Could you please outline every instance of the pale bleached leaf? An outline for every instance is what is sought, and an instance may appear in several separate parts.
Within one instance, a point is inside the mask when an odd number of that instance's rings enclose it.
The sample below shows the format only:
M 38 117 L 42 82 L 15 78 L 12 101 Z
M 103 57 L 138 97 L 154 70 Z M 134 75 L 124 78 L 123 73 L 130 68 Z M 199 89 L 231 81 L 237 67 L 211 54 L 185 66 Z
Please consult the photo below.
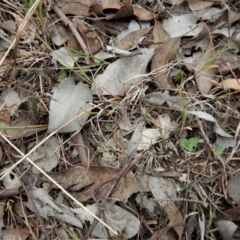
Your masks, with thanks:
M 120 233 L 125 239 L 129 239 L 136 235 L 139 231 L 140 223 L 139 219 L 130 213 L 116 205 L 107 202 L 105 206 L 105 210 L 104 212 L 106 220 L 109 226 L 112 226 L 114 230 Z M 94 229 L 92 233 L 93 236 L 100 238 L 108 238 L 108 233 L 107 235 L 106 228 L 100 223 L 98 223 Z M 79 210 L 73 210 L 74 212 L 78 214 L 79 217 L 81 217 L 81 221 L 87 220 L 91 222 L 93 221 L 93 217 L 83 209 L 82 210 L 78 209 Z M 98 212 L 97 211 L 97 204 L 93 204 L 86 207 L 94 213 Z M 114 233 L 110 232 L 109 232 L 112 237 Z
M 214 131 L 218 134 L 222 136 L 232 138 L 233 136 L 225 132 L 218 124 L 216 120 L 212 115 L 202 111 L 188 111 L 186 112 L 194 115 L 200 118 L 208 121 L 213 122 L 215 123 L 215 127 Z
M 15 173 L 11 172 L 7 174 L 3 179 L 3 184 L 6 189 L 10 189 L 19 188 L 21 185 L 21 183 L 19 179 Z
M 168 33 L 171 38 L 173 38 L 185 36 L 196 36 L 203 30 L 204 26 L 204 24 L 202 23 L 197 23 L 198 19 L 199 20 L 195 15 L 191 14 L 184 14 L 182 15 L 173 17 L 166 21 L 163 25 L 164 30 Z
M 99 74 L 94 81 L 92 88 L 93 92 L 97 94 L 110 95 L 117 95 L 124 96 L 131 87 L 137 85 L 142 81 L 143 77 L 141 74 L 145 74 L 148 64 L 152 57 L 154 53 L 154 49 L 150 49 L 144 48 L 146 49 L 141 49 L 141 53 L 134 56 L 119 59 L 114 62 L 107 67 L 103 74 Z
M 74 65 L 75 61 L 77 61 L 79 59 L 80 55 L 78 53 L 74 52 L 69 49 L 65 48 L 67 47 L 63 47 L 61 48 L 50 53 L 50 54 L 53 58 L 55 60 L 62 64 L 64 66 L 68 68 L 72 68 Z
M 142 135 L 138 146 L 138 150 L 147 150 L 152 146 L 156 144 L 157 140 L 161 137 L 161 133 L 160 133 L 159 129 L 145 129 L 142 131 Z
M 57 166 L 59 162 L 60 156 L 60 147 L 58 139 L 54 136 L 50 138 L 40 146 L 39 147 L 33 155 L 37 161 L 34 163 L 43 170 L 47 172 L 51 172 L 51 170 Z M 32 172 L 37 174 L 40 173 L 33 165 L 32 168 Z M 38 159 L 38 158 L 36 157 L 41 156 L 42 153 L 44 157 Z M 25 164 L 29 165 L 27 160 Z M 31 157 L 31 158 L 34 162 L 34 158 Z
M 59 131 L 63 133 L 76 131 L 81 129 L 84 125 L 88 118 L 90 113 L 89 114 L 88 110 L 91 106 L 93 99 L 89 89 L 84 84 L 80 83 L 76 84 L 73 78 L 68 78 L 62 82 L 54 92 L 50 104 L 49 121 L 48 132 L 50 133 L 57 129 L 78 115 L 82 113 L 82 115 L 75 120 L 64 127 Z

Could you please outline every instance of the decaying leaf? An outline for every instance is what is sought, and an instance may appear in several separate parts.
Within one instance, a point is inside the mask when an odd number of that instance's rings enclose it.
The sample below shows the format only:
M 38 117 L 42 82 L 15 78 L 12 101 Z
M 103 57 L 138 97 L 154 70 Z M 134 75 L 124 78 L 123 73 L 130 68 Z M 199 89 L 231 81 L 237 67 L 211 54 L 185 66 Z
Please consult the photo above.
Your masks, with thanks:
M 53 35 L 52 33 L 51 38 L 54 44 L 58 46 L 60 46 L 64 44 L 69 38 L 72 35 L 68 33 L 70 32 L 68 31 L 70 30 L 66 29 L 66 27 L 59 25 L 55 24 L 53 30 Z
M 232 222 L 228 220 L 220 220 L 213 224 L 219 229 L 219 231 L 221 236 L 223 240 L 235 240 L 238 238 L 234 238 L 232 237 L 234 233 L 237 229 L 238 228 L 237 225 Z
M 154 69 L 157 73 L 155 77 L 155 81 L 158 87 L 162 89 L 168 89 L 175 88 L 175 86 L 172 82 L 170 77 L 169 70 L 167 65 L 171 60 L 175 59 L 177 54 L 180 42 L 180 38 L 174 38 L 176 39 L 171 39 L 163 44 L 156 50 L 152 59 L 151 70 L 154 71 Z
M 181 236 L 183 232 L 183 226 L 184 220 L 182 214 L 171 199 L 172 197 L 172 199 L 176 198 L 177 192 L 177 191 L 176 187 L 174 183 L 171 179 L 165 180 L 164 178 L 160 177 L 149 177 L 149 187 L 156 201 L 158 201 L 161 207 L 163 208 L 167 215 L 171 225 L 175 226 L 173 227 L 176 232 L 179 236 Z
M 170 37 L 163 28 L 162 24 L 158 21 L 159 20 L 154 19 L 154 23 L 153 34 L 152 32 L 153 36 L 153 44 L 154 45 L 150 46 L 156 49 L 160 48 L 158 47 L 160 46 L 164 43 L 170 40 Z
M 169 91 L 166 91 L 162 92 L 155 92 L 147 95 L 142 98 L 141 97 L 141 101 L 152 104 L 161 106 L 163 104 L 166 102 L 167 103 L 169 107 L 181 110 L 183 110 L 184 106 L 185 108 L 189 102 L 188 102 L 187 98 L 182 97 L 178 96 L 171 96 L 169 93 Z
M 224 137 L 232 138 L 233 136 L 224 131 L 219 125 L 216 120 L 212 115 L 205 112 L 199 111 L 188 111 L 186 112 L 194 115 L 202 119 L 204 119 L 211 122 L 215 123 L 215 126 L 214 131 L 218 134 Z
M 77 198 L 80 201 L 85 201 L 91 198 L 95 192 L 99 190 L 99 189 L 103 184 L 112 180 L 116 177 L 119 170 L 117 169 L 106 167 L 95 166 L 91 166 L 87 169 L 83 167 L 77 166 L 79 167 L 72 168 L 60 173 L 50 173 L 49 175 L 56 181 L 65 189 L 69 189 L 76 192 L 73 192 L 73 196 Z
M 232 79 L 226 79 L 220 82 L 215 85 L 217 87 L 225 88 L 229 89 L 240 90 L 240 79 L 230 78 Z
M 197 23 L 198 19 L 195 15 L 191 14 L 182 14 L 184 15 L 176 16 L 166 21 L 163 25 L 164 30 L 168 33 L 171 38 L 175 38 L 185 36 L 197 36 L 204 28 L 204 24 L 202 23 Z
M 234 176 L 229 182 L 227 188 L 228 193 L 233 200 L 240 206 L 240 191 L 239 187 L 240 183 L 240 174 L 238 174 Z
M 188 0 L 188 4 L 190 9 L 193 11 L 197 11 L 205 9 L 211 7 L 214 3 L 210 1 L 196 0 Z
M 84 16 L 88 15 L 89 10 L 90 6 L 94 1 L 92 0 L 88 0 L 86 1 L 81 2 L 73 1 L 75 2 L 70 1 L 66 1 L 61 7 L 61 11 L 65 14 L 70 14 L 78 16 Z
M 155 145 L 157 141 L 161 136 L 159 129 L 154 129 L 146 128 L 148 129 L 144 129 L 142 132 L 141 138 L 138 146 L 138 150 L 148 150 L 150 147 Z
M 139 219 L 134 216 L 130 213 L 126 211 L 118 206 L 107 202 L 105 206 L 104 207 L 104 214 L 106 218 L 107 223 L 111 226 L 118 232 L 126 239 L 129 239 L 133 237 L 138 233 L 140 225 L 140 223 Z M 108 238 L 108 235 L 106 231 L 106 228 L 103 227 L 101 223 L 98 223 L 92 232 L 93 236 L 95 236 L 103 239 Z M 88 220 L 91 223 L 93 220 L 92 216 L 84 210 L 83 209 L 79 209 L 77 213 L 82 216 L 82 221 Z M 97 204 L 91 204 L 93 205 L 88 205 L 87 208 L 93 212 L 96 212 L 97 206 Z M 111 236 L 113 236 L 113 232 L 110 232 Z
M 134 44 L 138 43 L 139 38 L 148 33 L 152 28 L 153 27 L 148 27 L 135 31 L 132 32 L 127 35 L 118 42 L 116 43 L 115 47 L 120 49 L 127 50 L 133 46 L 134 46 Z
M 4 185 L 6 189 L 10 189 L 19 188 L 21 185 L 21 183 L 18 177 L 15 173 L 11 172 L 7 174 L 3 179 L 3 185 Z
M 72 119 L 78 115 L 82 113 L 82 115 L 78 118 L 61 129 L 59 132 L 71 132 L 79 130 L 83 127 L 89 115 L 88 109 L 91 108 L 91 104 L 93 100 L 90 91 L 86 86 L 81 83 L 75 84 L 74 79 L 68 78 L 62 82 L 54 92 L 50 105 L 49 120 L 48 131 L 49 133 L 54 131 L 65 124 Z
M 216 67 L 212 66 L 215 59 L 214 60 L 214 56 L 215 52 L 213 43 L 211 39 L 210 38 L 208 48 L 206 52 L 202 54 L 200 58 L 197 62 L 194 73 L 199 90 L 204 94 L 208 94 L 211 89 L 211 88 L 215 83 L 215 81 Z
M 145 74 L 147 66 L 154 53 L 154 49 L 150 49 L 144 48 L 146 49 L 141 49 L 141 53 L 134 56 L 129 57 L 121 58 L 117 60 L 108 66 L 104 72 L 96 77 L 92 86 L 92 89 L 95 94 L 99 93 L 105 95 L 117 95 L 124 96 L 129 90 L 133 86 L 137 85 L 142 81 L 143 77 L 141 74 Z
M 2 231 L 1 238 L 3 240 L 24 240 L 28 239 L 31 235 L 29 231 L 30 230 L 26 228 L 22 228 L 19 226 L 17 226 L 17 228 L 6 229 Z
M 37 160 L 35 163 L 36 165 L 46 172 L 51 172 L 51 170 L 57 166 L 59 162 L 60 156 L 60 147 L 58 139 L 54 136 L 50 138 L 40 146 L 38 148 L 30 157 L 31 160 L 33 161 Z M 31 168 L 31 170 L 32 172 L 37 174 L 40 173 L 33 165 Z M 30 164 L 28 162 L 27 159 L 24 163 L 26 167 Z
M 65 47 L 63 47 L 61 48 L 50 53 L 50 54 L 54 60 L 58 61 L 60 63 L 64 66 L 69 68 L 73 67 L 75 63 L 81 56 L 80 54 Z
M 10 121 L 10 114 L 8 110 L 4 105 L 2 101 L 0 99 L 0 120 L 5 121 L 3 122 L 9 123 Z
M 143 21 L 151 21 L 153 18 L 153 14 L 144 8 L 138 5 L 133 5 L 133 9 L 134 13 L 133 12 L 134 16 L 138 19 L 136 20 Z

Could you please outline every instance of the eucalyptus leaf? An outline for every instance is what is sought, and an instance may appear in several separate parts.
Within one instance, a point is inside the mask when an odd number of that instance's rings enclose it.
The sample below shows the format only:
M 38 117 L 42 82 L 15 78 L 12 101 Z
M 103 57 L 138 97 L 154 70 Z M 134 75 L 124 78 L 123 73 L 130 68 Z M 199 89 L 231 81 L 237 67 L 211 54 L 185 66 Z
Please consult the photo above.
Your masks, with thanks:
M 88 118 L 90 113 L 89 113 L 88 109 L 91 108 L 92 103 L 93 99 L 89 89 L 84 84 L 80 83 L 76 84 L 73 78 L 66 78 L 56 89 L 52 97 L 50 104 L 49 118 L 48 133 L 50 133 L 58 129 L 78 115 L 82 113 L 78 118 L 59 130 L 59 132 L 64 133 L 76 131 L 81 129 L 84 125 Z

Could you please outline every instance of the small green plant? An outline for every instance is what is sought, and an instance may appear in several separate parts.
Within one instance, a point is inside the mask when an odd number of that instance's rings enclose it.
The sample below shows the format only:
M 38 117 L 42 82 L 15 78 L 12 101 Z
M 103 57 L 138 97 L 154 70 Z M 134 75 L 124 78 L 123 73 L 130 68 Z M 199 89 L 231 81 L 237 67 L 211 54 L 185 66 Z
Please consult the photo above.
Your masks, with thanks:
M 104 148 L 100 146 L 97 146 L 97 152 L 101 154 L 104 152 Z
M 198 138 L 194 138 L 196 137 L 188 139 L 184 138 L 180 138 L 180 146 L 188 151 L 192 152 L 197 145 L 198 145 L 198 140 L 199 142 Z
M 185 188 L 187 187 L 185 183 L 182 183 L 178 184 L 177 188 L 179 192 L 182 192 L 187 189 Z
M 105 123 L 104 126 L 105 129 L 109 131 L 112 129 L 113 124 L 111 123 Z
M 217 154 L 220 155 L 222 154 L 224 150 L 222 146 L 221 146 L 216 143 L 214 143 L 213 146 L 214 149 Z
M 66 77 L 67 79 L 67 74 L 65 70 L 63 69 L 61 69 L 60 72 L 60 74 L 57 80 L 57 81 L 61 83 Z

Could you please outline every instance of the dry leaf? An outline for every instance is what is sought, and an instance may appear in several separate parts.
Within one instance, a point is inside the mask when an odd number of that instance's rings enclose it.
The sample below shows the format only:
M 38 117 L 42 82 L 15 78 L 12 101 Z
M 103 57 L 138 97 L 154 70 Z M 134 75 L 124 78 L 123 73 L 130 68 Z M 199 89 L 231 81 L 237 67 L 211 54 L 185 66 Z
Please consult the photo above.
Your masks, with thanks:
M 202 22 L 198 23 L 197 22 L 199 19 L 195 15 L 191 14 L 182 14 L 184 15 L 176 16 L 175 16 L 163 23 L 163 27 L 166 32 L 168 33 L 171 38 L 173 38 L 185 36 L 196 36 L 204 29 L 204 25 Z
M 177 5 L 177 6 L 181 4 L 184 0 L 163 0 L 164 3 L 167 3 L 173 5 Z
M 91 104 L 93 100 L 90 91 L 86 86 L 81 83 L 76 84 L 73 78 L 67 78 L 56 88 L 53 95 L 50 103 L 49 120 L 48 131 L 49 133 L 54 131 L 65 124 L 72 119 L 78 115 L 82 113 L 77 119 L 71 122 L 66 126 L 62 128 L 59 132 L 71 132 L 79 130 L 83 127 L 88 118 L 89 114 L 88 109 L 91 108 Z
M 240 188 L 239 190 L 240 182 L 240 174 L 238 174 L 234 176 L 228 183 L 227 189 L 228 193 L 233 200 L 240 206 Z M 240 219 L 239 220 L 240 222 Z
M 196 0 L 188 0 L 188 4 L 190 9 L 193 11 L 197 11 L 205 9 L 210 7 L 215 3 L 210 1 Z
M 125 175 L 127 176 L 122 177 L 115 188 L 114 192 L 112 193 L 110 198 L 115 201 L 117 201 L 127 203 L 129 197 L 133 194 L 138 192 L 142 192 L 143 190 L 140 184 L 135 178 L 134 174 L 131 172 L 129 172 Z M 96 197 L 98 199 L 103 199 L 107 191 L 108 191 L 112 184 L 112 182 L 110 182 L 101 187 L 100 190 L 97 192 Z
M 49 173 L 50 176 L 56 181 L 65 189 L 69 189 L 73 192 L 73 196 L 77 198 L 80 202 L 82 201 L 86 201 L 92 197 L 99 189 L 103 184 L 112 180 L 115 179 L 119 171 L 120 170 L 108 167 L 98 166 L 90 166 L 89 168 L 79 166 L 67 169 L 66 171 L 59 173 Z
M 92 89 L 95 94 L 112 95 L 117 95 L 124 96 L 129 90 L 132 86 L 135 86 L 141 82 L 144 77 L 140 75 L 146 73 L 146 69 L 151 58 L 152 58 L 155 49 L 149 49 L 145 48 L 141 49 L 141 53 L 134 56 L 119 59 L 109 65 L 108 66 L 103 73 L 98 75 L 94 81 L 93 86 L 92 84 Z
M 171 39 L 160 46 L 156 51 L 152 59 L 151 70 L 156 70 L 164 66 L 166 66 L 165 68 L 166 69 L 161 70 L 155 77 L 155 81 L 159 88 L 164 89 L 168 89 L 175 88 L 175 86 L 172 82 L 169 74 L 169 70 L 168 70 L 166 65 L 171 61 L 172 60 L 176 58 L 176 54 L 177 54 L 180 42 L 180 38 L 174 38 L 176 39 Z
M 9 123 L 10 121 L 10 114 L 7 108 L 5 108 L 2 101 L 0 99 L 0 110 L 1 108 L 0 113 L 0 120 L 5 121 L 3 122 Z
M 89 10 L 91 3 L 92 5 L 93 0 L 87 0 L 89 1 L 84 1 L 83 3 L 75 1 L 74 2 L 70 1 L 65 2 L 61 7 L 61 11 L 65 14 L 69 14 L 79 16 L 84 16 L 88 15 Z
M 164 43 L 170 40 L 170 37 L 163 28 L 161 24 L 158 20 L 154 19 L 153 37 L 153 44 L 154 45 L 150 46 L 156 49 Z
M 127 50 L 131 48 L 135 44 L 138 42 L 139 38 L 148 33 L 152 28 L 153 27 L 149 27 L 145 28 L 135 31 L 132 32 L 127 35 L 115 44 L 115 47 L 120 49 Z
M 214 49 L 214 45 L 211 39 L 210 38 L 208 48 L 206 52 L 202 54 L 200 58 L 197 62 L 197 64 L 194 71 L 197 84 L 199 89 L 201 93 L 206 94 L 208 94 L 210 91 L 215 82 L 214 78 L 215 78 L 216 71 L 216 67 L 212 66 L 213 64 L 212 60 L 211 62 L 211 59 L 214 59 L 215 50 Z
M 142 21 L 151 21 L 153 18 L 153 14 L 144 8 L 138 5 L 134 5 L 133 7 L 134 15 L 137 19 L 137 20 Z
M 29 231 L 29 229 L 23 228 L 22 228 L 19 226 L 16 227 L 18 228 L 14 228 L 12 227 L 8 229 L 3 230 L 1 235 L 1 239 L 4 240 L 24 240 L 29 239 L 31 235 Z
M 133 16 L 133 6 L 131 0 L 123 0 L 123 4 L 124 4 L 113 17 L 110 17 L 109 20 L 112 19 L 110 20 L 125 18 L 132 16 Z
M 183 233 L 184 227 L 184 220 L 182 215 L 179 209 L 180 208 L 177 208 L 173 201 L 168 201 L 168 203 L 164 208 L 165 211 L 168 217 L 169 221 L 169 226 L 173 225 L 174 230 L 175 230 L 179 237 L 180 239 Z
M 231 79 L 227 79 L 220 82 L 215 85 L 216 87 L 220 87 L 226 89 L 226 88 L 229 89 L 240 90 L 240 79 L 237 79 L 233 78 Z
M 139 219 L 134 216 L 129 212 L 118 206 L 107 202 L 104 206 L 104 214 L 106 221 L 107 222 L 109 226 L 111 226 L 126 239 L 130 239 L 134 237 L 139 231 L 140 226 L 140 222 Z M 103 239 L 109 239 L 109 236 L 107 232 L 105 227 L 100 223 L 98 223 L 94 229 L 92 233 L 93 236 Z M 87 212 L 83 209 L 75 209 L 74 212 L 78 215 L 82 222 L 87 221 L 93 222 L 93 217 Z M 92 212 L 96 214 L 97 210 L 97 204 L 93 204 L 91 205 L 87 205 L 87 208 Z M 111 236 L 111 239 L 117 239 L 121 240 L 124 238 L 112 238 Z M 113 237 L 113 235 L 112 231 L 108 233 L 112 235 Z

